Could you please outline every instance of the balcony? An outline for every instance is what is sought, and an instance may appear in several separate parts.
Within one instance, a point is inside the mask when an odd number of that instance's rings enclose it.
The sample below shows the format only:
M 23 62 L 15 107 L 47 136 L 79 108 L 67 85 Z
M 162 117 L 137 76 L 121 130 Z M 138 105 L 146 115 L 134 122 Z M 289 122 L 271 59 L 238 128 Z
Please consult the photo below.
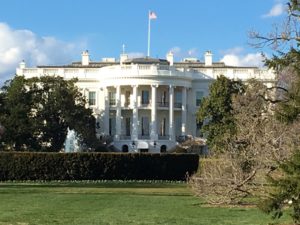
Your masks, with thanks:
M 120 140 L 131 140 L 131 136 L 125 135 L 120 135 Z
M 176 103 L 175 101 L 174 106 L 174 108 L 181 109 L 182 105 L 182 103 Z
M 140 134 L 139 136 L 138 134 L 138 139 L 143 140 L 150 140 L 150 136 L 148 135 L 144 135 Z
M 158 138 L 160 140 L 169 140 L 170 139 L 170 135 L 159 135 Z
M 116 99 L 109 99 L 109 106 L 116 106 Z
M 157 102 L 156 105 L 159 108 L 168 109 L 169 107 L 169 102 Z M 151 108 L 151 103 L 149 102 L 141 102 L 138 108 L 149 109 Z M 126 102 L 120 106 L 124 109 L 132 109 L 133 106 L 128 102 Z M 110 99 L 109 102 L 109 106 L 112 107 L 116 107 L 116 99 Z M 182 103 L 180 102 L 175 102 L 174 105 L 174 109 L 178 109 L 177 110 L 182 108 Z
M 157 102 L 157 107 L 164 107 L 168 108 L 169 106 L 169 102 Z
M 140 106 L 141 107 L 146 108 L 150 106 L 150 104 L 149 100 L 145 100 L 143 101 L 142 99 Z

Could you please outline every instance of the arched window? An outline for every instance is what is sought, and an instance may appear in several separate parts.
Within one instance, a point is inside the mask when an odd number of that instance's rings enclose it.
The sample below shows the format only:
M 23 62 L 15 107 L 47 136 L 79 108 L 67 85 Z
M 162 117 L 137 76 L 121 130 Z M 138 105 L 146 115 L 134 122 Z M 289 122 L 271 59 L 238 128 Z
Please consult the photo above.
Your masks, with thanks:
M 161 153 L 165 153 L 167 150 L 167 146 L 166 145 L 162 145 L 160 149 Z
M 122 152 L 128 152 L 128 145 L 123 145 L 122 148 Z

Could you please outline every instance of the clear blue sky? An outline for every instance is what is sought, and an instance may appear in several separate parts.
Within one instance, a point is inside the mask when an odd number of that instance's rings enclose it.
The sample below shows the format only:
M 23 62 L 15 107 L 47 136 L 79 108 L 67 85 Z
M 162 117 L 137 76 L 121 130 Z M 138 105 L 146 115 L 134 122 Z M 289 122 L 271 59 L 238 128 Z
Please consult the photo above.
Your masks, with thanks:
M 29 0 L 9 0 L 1 1 L 0 14 L 0 81 L 8 77 L 19 61 L 23 59 L 31 66 L 38 64 L 61 64 L 68 63 L 73 60 L 79 60 L 81 51 L 88 49 L 93 60 L 99 60 L 103 57 L 118 57 L 122 49 L 122 44 L 126 44 L 126 51 L 134 56 L 147 55 L 147 38 L 148 10 L 154 11 L 158 18 L 151 21 L 151 56 L 163 58 L 168 51 L 173 50 L 178 60 L 184 57 L 196 57 L 202 60 L 205 50 L 211 50 L 214 55 L 214 61 L 219 61 L 227 55 L 235 56 L 236 63 L 243 64 L 256 63 L 255 58 L 261 49 L 254 49 L 248 45 L 249 39 L 247 35 L 248 31 L 254 29 L 265 33 L 271 30 L 273 24 L 281 20 L 284 16 L 282 8 L 287 1 L 281 0 L 196 0 L 118 0 L 53 0 L 49 1 Z

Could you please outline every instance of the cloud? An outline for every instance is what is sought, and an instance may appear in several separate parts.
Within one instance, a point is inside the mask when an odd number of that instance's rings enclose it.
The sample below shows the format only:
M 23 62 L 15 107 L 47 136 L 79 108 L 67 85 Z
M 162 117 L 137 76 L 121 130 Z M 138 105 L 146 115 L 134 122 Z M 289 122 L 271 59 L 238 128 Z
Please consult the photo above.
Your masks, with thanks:
M 226 65 L 233 66 L 253 66 L 262 67 L 264 64 L 263 60 L 265 59 L 263 57 L 260 52 L 243 54 L 244 50 L 243 48 L 239 47 L 234 47 L 236 48 L 225 50 L 227 51 L 223 51 L 226 52 L 223 57 L 220 61 L 225 63 Z M 238 48 L 238 52 L 237 50 Z
M 179 59 L 181 59 L 187 57 L 197 57 L 198 53 L 198 49 L 196 48 L 191 48 L 187 50 L 183 50 L 183 49 L 177 46 L 173 47 L 167 52 L 172 52 L 174 56 L 175 57 Z
M 6 80 L 10 78 L 15 74 L 15 70 L 21 60 L 25 60 L 27 66 L 62 64 L 69 63 L 83 50 L 86 46 L 86 42 L 78 42 L 70 43 L 59 40 L 54 37 L 41 37 L 29 30 L 18 30 L 11 28 L 8 24 L 4 23 L 0 23 L 0 84 Z
M 168 51 L 171 52 L 174 54 L 177 54 L 181 52 L 181 48 L 177 46 L 173 47 Z
M 128 54 L 128 58 L 132 58 L 130 59 L 135 58 L 141 58 L 145 57 L 145 54 L 141 52 L 128 52 L 130 53 L 126 53 Z
M 245 50 L 241 47 L 238 46 L 230 49 L 229 49 L 221 51 L 221 54 L 225 54 L 223 55 L 230 54 L 239 54 L 243 52 Z
M 276 17 L 281 15 L 285 12 L 287 11 L 286 5 L 285 5 L 282 3 L 276 3 L 270 10 L 267 14 L 262 15 L 263 18 Z
M 189 56 L 192 57 L 196 57 L 198 54 L 198 49 L 196 48 L 192 48 L 187 51 Z

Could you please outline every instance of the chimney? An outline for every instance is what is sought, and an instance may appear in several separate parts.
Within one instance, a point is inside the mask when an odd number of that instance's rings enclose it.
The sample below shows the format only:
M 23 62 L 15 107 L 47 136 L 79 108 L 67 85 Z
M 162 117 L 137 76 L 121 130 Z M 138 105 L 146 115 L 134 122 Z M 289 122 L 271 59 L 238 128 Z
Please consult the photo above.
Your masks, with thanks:
M 212 55 L 211 51 L 206 51 L 205 54 L 204 58 L 205 56 L 205 66 L 212 66 L 212 59 L 213 53 Z
M 123 53 L 121 54 L 120 55 L 120 64 L 121 66 L 124 62 L 125 61 L 128 59 L 128 54 Z
M 90 61 L 89 54 L 88 50 L 87 50 L 83 52 L 82 55 L 82 65 L 84 66 L 88 66 Z
M 19 68 L 21 69 L 25 69 L 26 68 L 26 64 L 24 60 L 21 60 L 23 61 L 19 63 Z
M 174 56 L 172 52 L 170 51 L 171 52 L 167 53 L 166 58 L 167 60 L 170 64 L 170 66 L 173 66 L 174 60 Z
M 19 67 L 16 68 L 16 75 L 21 76 L 22 76 L 24 71 L 22 70 L 26 68 L 26 64 L 24 60 L 21 60 L 23 61 L 19 63 Z

